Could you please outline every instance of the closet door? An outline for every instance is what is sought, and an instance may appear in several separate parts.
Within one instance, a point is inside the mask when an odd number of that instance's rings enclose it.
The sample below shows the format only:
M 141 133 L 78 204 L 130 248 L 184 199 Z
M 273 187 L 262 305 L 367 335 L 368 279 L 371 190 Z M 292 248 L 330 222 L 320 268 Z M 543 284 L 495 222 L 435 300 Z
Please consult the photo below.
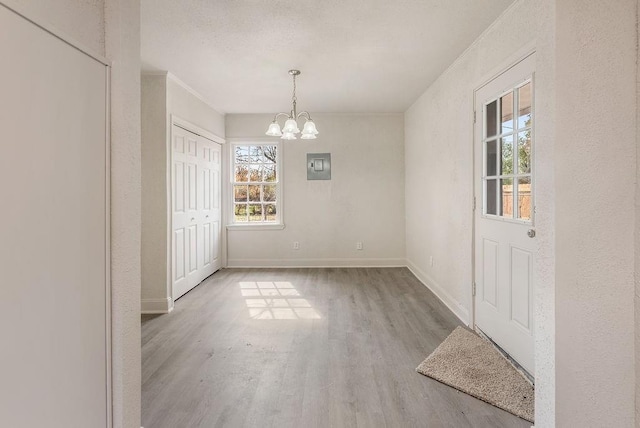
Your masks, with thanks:
M 220 212 L 220 191 L 221 187 L 220 160 L 220 145 L 175 125 L 172 128 L 172 231 L 172 261 L 173 299 L 176 300 L 220 268 L 220 235 L 221 231 Z
M 221 263 L 220 253 L 221 241 L 221 146 L 200 136 L 202 146 L 201 165 L 201 173 L 203 185 L 202 212 L 202 242 L 203 248 L 202 273 L 202 280 L 221 268 Z
M 2 132 L 0 162 L 0 223 L 0 262 L 2 302 L 0 313 L 0 425 L 4 427 L 106 427 L 109 423 L 109 325 L 108 198 L 107 89 L 108 75 L 106 66 L 6 8 L 0 4 L 0 57 L 2 61 L 0 85 L 0 128 Z

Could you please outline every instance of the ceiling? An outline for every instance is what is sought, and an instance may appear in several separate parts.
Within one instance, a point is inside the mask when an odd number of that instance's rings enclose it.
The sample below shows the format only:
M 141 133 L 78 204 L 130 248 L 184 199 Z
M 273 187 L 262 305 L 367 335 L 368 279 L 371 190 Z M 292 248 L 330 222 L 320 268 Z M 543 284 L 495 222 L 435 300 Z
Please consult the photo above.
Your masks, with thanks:
M 298 109 L 313 112 L 404 112 L 453 61 L 511 4 L 512 0 L 163 0 L 142 0 L 142 62 L 144 71 L 169 71 L 202 95 L 208 103 L 223 113 L 270 113 L 289 110 L 292 86 L 288 70 L 296 67 L 303 72 L 297 79 Z

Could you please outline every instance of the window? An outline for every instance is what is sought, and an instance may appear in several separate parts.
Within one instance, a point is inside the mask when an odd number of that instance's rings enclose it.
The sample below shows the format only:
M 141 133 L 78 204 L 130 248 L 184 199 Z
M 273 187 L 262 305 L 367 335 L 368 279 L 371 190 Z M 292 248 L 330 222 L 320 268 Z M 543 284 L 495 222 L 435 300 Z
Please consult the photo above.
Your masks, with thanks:
M 530 80 L 484 105 L 484 172 L 483 176 L 484 192 L 484 215 L 531 222 L 532 200 L 531 184 L 532 176 L 532 83 Z
M 233 225 L 248 225 L 281 224 L 281 209 L 279 175 L 279 161 L 280 157 L 278 144 L 234 144 L 233 149 L 232 183 L 233 207 Z

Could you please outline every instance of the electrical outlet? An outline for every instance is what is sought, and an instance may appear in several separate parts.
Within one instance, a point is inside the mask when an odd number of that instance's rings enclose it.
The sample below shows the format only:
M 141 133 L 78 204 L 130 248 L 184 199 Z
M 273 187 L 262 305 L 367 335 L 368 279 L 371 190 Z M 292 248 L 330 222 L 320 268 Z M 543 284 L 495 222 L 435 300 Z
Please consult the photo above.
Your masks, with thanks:
M 293 244 L 293 248 L 294 250 L 298 250 L 300 249 L 300 245 L 298 241 L 294 241 Z
M 357 242 L 356 245 L 356 249 L 359 250 L 363 250 L 363 243 L 361 242 Z
M 430 256 L 430 260 L 429 262 L 431 267 L 433 267 L 434 263 L 434 259 L 433 256 Z

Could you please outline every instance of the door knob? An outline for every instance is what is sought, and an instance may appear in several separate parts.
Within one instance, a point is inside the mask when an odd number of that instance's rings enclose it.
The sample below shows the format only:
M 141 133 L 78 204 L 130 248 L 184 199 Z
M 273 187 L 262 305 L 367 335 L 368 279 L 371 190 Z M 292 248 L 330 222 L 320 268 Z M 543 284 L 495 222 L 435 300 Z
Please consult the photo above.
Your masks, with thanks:
M 196 219 L 193 217 L 192 216 L 191 221 L 194 221 Z
M 534 229 L 529 229 L 527 232 L 528 237 L 533 238 L 536 236 L 536 233 Z

